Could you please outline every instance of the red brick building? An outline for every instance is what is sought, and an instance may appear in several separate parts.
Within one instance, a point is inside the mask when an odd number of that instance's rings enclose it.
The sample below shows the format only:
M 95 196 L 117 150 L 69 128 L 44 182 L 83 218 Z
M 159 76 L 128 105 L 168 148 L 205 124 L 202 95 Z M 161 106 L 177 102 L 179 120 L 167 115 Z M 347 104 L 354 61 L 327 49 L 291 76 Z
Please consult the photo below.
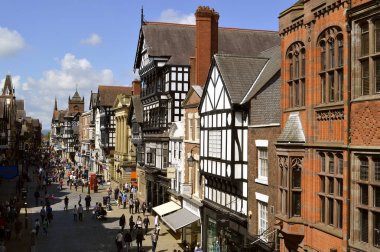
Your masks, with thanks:
M 280 14 L 280 28 L 282 60 L 281 69 L 282 80 L 281 97 L 282 118 L 281 123 L 282 132 L 277 141 L 277 148 L 279 185 L 276 217 L 281 251 L 344 251 L 348 250 L 349 229 L 350 164 L 349 157 L 349 84 L 349 56 L 348 45 L 350 40 L 347 31 L 347 11 L 349 7 L 348 1 L 333 0 L 317 1 L 301 0 Z

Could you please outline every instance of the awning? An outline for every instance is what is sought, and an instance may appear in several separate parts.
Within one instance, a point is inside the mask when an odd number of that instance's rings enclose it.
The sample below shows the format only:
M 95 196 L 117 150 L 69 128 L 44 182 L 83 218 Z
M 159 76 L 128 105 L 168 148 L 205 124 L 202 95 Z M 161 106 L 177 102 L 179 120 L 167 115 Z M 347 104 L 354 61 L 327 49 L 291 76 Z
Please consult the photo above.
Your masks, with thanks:
M 200 218 L 188 210 L 183 208 L 171 214 L 162 217 L 162 219 L 173 231 L 175 231 L 194 222 L 199 220 Z
M 180 206 L 172 201 L 170 201 L 168 202 L 163 204 L 155 207 L 153 209 L 158 215 L 162 217 L 164 215 L 175 211 L 182 208 Z

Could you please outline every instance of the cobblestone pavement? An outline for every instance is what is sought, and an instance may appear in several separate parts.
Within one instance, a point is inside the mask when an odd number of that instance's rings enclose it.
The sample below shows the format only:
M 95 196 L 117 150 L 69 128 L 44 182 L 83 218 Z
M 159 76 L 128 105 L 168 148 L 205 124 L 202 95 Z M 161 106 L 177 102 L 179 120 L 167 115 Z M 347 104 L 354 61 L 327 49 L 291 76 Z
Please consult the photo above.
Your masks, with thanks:
M 46 237 L 41 230 L 37 238 L 36 252 L 43 252 L 47 251 L 52 252 L 69 252 L 112 251 L 117 251 L 114 240 L 119 229 L 119 218 L 124 212 L 127 222 L 127 227 L 130 215 L 127 209 L 119 209 L 113 203 L 112 210 L 107 213 L 107 220 L 102 221 L 93 219 L 91 211 L 84 213 L 83 221 L 74 222 L 72 210 L 75 204 L 78 204 L 79 195 L 82 195 L 82 205 L 85 205 L 84 198 L 87 194 L 87 187 L 82 194 L 81 187 L 76 192 L 73 186 L 71 190 L 65 186 L 62 191 L 59 191 L 56 184 L 49 185 L 48 192 L 54 195 L 54 199 L 52 203 L 53 213 L 54 218 L 48 229 L 48 234 Z M 180 240 L 176 240 L 164 224 L 162 224 L 156 251 L 166 251 L 171 252 L 175 249 L 179 249 Z M 29 223 L 33 223 L 34 220 L 39 217 L 40 206 L 36 207 L 34 199 L 29 197 L 29 203 L 30 207 L 28 209 Z M 98 193 L 91 192 L 91 208 L 98 202 L 102 202 L 106 193 L 105 189 L 100 189 Z M 143 242 L 144 251 L 151 251 L 151 239 L 149 234 L 152 232 L 154 220 L 153 216 L 149 216 L 151 225 L 148 234 Z M 69 210 L 64 212 L 64 205 L 63 198 L 67 195 L 69 199 Z M 133 236 L 132 248 L 128 251 L 137 251 L 135 240 Z M 35 188 L 29 188 L 29 195 L 34 193 Z M 138 215 L 142 216 L 142 214 L 132 214 L 135 221 Z M 123 251 L 127 251 L 125 247 Z

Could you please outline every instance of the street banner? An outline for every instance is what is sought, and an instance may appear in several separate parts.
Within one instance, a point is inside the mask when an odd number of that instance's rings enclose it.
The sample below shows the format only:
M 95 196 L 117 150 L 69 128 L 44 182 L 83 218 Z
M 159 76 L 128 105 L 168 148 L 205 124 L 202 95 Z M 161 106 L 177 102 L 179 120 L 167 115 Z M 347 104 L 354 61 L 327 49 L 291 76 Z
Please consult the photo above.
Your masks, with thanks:
M 14 178 L 18 176 L 19 175 L 18 171 L 18 167 L 16 166 L 0 166 L 0 176 L 1 178 L 9 180 Z

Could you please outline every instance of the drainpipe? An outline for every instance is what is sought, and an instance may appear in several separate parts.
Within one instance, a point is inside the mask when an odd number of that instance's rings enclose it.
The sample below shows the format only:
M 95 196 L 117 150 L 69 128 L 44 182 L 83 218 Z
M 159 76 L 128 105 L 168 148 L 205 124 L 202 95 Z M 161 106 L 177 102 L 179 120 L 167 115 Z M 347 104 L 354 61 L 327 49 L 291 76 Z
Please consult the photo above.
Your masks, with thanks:
M 347 154 L 348 158 L 347 163 L 348 170 L 347 181 L 348 186 L 347 205 L 347 215 L 346 213 L 347 221 L 347 251 L 350 251 L 349 245 L 351 228 L 350 218 L 351 214 L 351 153 L 350 149 L 351 139 L 351 86 L 351 69 L 352 65 L 351 63 L 352 47 L 351 42 L 352 38 L 351 31 L 352 27 L 351 26 L 351 18 L 350 13 L 352 6 L 351 0 L 349 2 L 347 18 L 347 30 L 348 52 L 348 60 L 347 64 L 348 68 L 347 74 L 348 76 L 347 80 L 348 84 L 347 101 L 347 131 L 348 129 L 347 136 Z

